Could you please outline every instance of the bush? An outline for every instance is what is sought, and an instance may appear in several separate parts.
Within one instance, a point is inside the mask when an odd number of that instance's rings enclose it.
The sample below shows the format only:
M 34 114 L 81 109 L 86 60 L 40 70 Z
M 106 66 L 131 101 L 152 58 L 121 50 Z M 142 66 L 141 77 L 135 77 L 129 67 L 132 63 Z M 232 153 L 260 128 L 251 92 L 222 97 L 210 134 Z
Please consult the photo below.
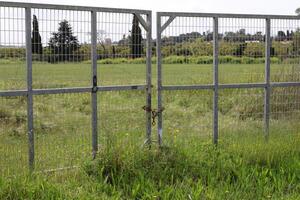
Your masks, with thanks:
M 248 43 L 244 51 L 244 55 L 248 57 L 260 58 L 264 56 L 265 54 L 265 47 L 263 43 Z
M 165 64 L 213 64 L 213 56 L 197 56 L 199 57 L 191 56 L 170 56 L 166 57 L 162 57 L 162 63 Z M 219 63 L 222 64 L 264 64 L 265 62 L 265 58 L 242 57 L 232 56 L 219 56 Z M 113 59 L 111 58 L 103 59 L 96 61 L 100 64 L 120 64 L 124 63 L 129 64 L 144 64 L 146 63 L 146 59 L 147 58 L 144 57 L 140 58 L 133 59 L 123 58 L 118 58 Z M 276 64 L 277 64 L 281 63 L 280 59 L 276 57 L 272 57 L 271 59 L 271 63 Z M 296 63 L 299 62 L 299 59 L 289 59 L 284 61 L 290 64 Z M 152 57 L 151 61 L 153 65 L 154 64 L 156 63 L 157 59 L 156 57 Z M 83 62 L 89 64 L 92 62 L 89 60 Z

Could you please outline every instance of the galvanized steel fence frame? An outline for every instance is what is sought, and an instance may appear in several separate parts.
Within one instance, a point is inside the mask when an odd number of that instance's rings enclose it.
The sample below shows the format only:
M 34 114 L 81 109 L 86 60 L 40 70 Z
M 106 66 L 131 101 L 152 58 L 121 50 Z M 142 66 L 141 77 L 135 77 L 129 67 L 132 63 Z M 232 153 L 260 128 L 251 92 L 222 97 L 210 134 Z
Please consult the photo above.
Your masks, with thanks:
M 299 16 L 269 15 L 234 14 L 201 13 L 166 12 L 157 12 L 156 32 L 157 38 L 156 42 L 157 68 L 157 94 L 158 98 L 157 101 L 158 119 L 157 136 L 159 145 L 162 145 L 163 125 L 163 98 L 162 91 L 183 90 L 213 90 L 213 116 L 212 139 L 214 144 L 218 145 L 219 125 L 219 119 L 218 115 L 219 109 L 218 105 L 219 95 L 219 90 L 226 89 L 243 89 L 260 88 L 264 89 L 264 136 L 266 140 L 268 140 L 269 134 L 270 112 L 270 96 L 272 88 L 281 87 L 300 87 L 300 82 L 271 82 L 270 78 L 271 70 L 270 66 L 271 64 L 270 60 L 271 42 L 271 19 L 300 20 Z M 213 19 L 213 84 L 183 85 L 163 85 L 162 82 L 163 78 L 162 69 L 162 55 L 161 51 L 162 45 L 162 34 L 166 29 L 177 17 L 188 17 L 209 18 Z M 266 34 L 265 45 L 265 81 L 262 83 L 252 83 L 230 84 L 220 84 L 219 81 L 219 35 L 219 18 L 231 18 L 235 19 L 239 18 L 248 19 L 261 19 L 265 20 L 265 30 Z M 167 16 L 167 20 L 162 24 L 162 18 Z
M 92 101 L 91 103 L 92 111 L 91 117 L 92 131 L 92 148 L 93 158 L 95 158 L 98 148 L 98 118 L 97 93 L 107 91 L 138 90 L 146 90 L 146 142 L 151 144 L 151 114 L 151 93 L 152 85 L 151 81 L 152 77 L 151 67 L 152 47 L 152 12 L 147 10 L 123 9 L 74 6 L 22 3 L 5 2 L 0 2 L 0 7 L 12 7 L 25 9 L 26 45 L 27 88 L 26 90 L 14 90 L 0 91 L 0 97 L 19 96 L 27 96 L 27 120 L 29 165 L 31 170 L 34 169 L 35 157 L 33 115 L 33 95 L 57 94 L 80 93 L 90 93 Z M 268 139 L 269 133 L 270 109 L 270 93 L 272 88 L 281 87 L 300 87 L 300 82 L 271 82 L 270 77 L 270 58 L 271 36 L 270 32 L 272 19 L 289 19 L 300 20 L 299 16 L 261 15 L 217 14 L 200 13 L 157 12 L 156 34 L 157 76 L 157 110 L 158 122 L 157 133 L 159 145 L 162 145 L 162 136 L 163 118 L 162 114 L 163 106 L 162 91 L 183 90 L 213 90 L 213 143 L 218 144 L 218 125 L 219 121 L 218 116 L 218 91 L 224 89 L 235 89 L 242 88 L 246 89 L 253 88 L 261 88 L 265 90 L 264 99 L 264 126 L 265 138 Z M 31 9 L 37 9 L 35 8 L 46 9 L 86 11 L 91 12 L 91 75 L 91 85 L 87 87 L 62 88 L 44 89 L 32 89 L 32 64 L 31 17 Z M 104 86 L 98 85 L 97 70 L 98 65 L 97 62 L 97 12 L 130 13 L 136 15 L 141 25 L 145 30 L 147 34 L 146 43 L 146 85 L 122 85 Z M 163 85 L 162 67 L 161 40 L 162 33 L 172 22 L 177 17 L 204 17 L 213 19 L 213 84 L 185 85 Z M 265 19 L 266 26 L 265 55 L 265 81 L 261 83 L 225 84 L 220 84 L 218 79 L 219 71 L 218 67 L 219 49 L 218 38 L 219 18 L 244 18 Z M 162 24 L 162 17 L 169 17 L 166 22 Z M 141 15 L 147 15 L 145 21 Z
M 91 93 L 91 102 L 92 112 L 91 116 L 92 134 L 92 154 L 94 159 L 98 150 L 98 136 L 99 132 L 98 127 L 98 114 L 97 95 L 98 92 L 113 91 L 138 90 L 146 92 L 146 106 L 151 109 L 151 62 L 152 28 L 152 12 L 147 10 L 125 9 L 94 7 L 73 6 L 65 5 L 35 4 L 30 3 L 0 2 L 0 7 L 25 8 L 25 16 L 26 56 L 27 90 L 10 90 L 0 91 L 0 97 L 23 96 L 27 96 L 27 121 L 28 143 L 28 161 L 30 170 L 34 170 L 35 162 L 34 129 L 33 123 L 34 119 L 33 112 L 33 95 L 57 94 L 80 93 Z M 91 86 L 85 87 L 60 88 L 46 89 L 33 89 L 32 84 L 32 42 L 31 38 L 32 24 L 31 26 L 32 17 L 31 9 L 52 9 L 59 10 L 82 11 L 86 11 L 91 13 L 91 73 Z M 97 68 L 98 67 L 97 60 L 97 12 L 135 14 L 135 15 L 146 32 L 146 73 L 145 80 L 146 84 L 142 85 L 122 85 L 102 86 L 98 85 Z M 146 142 L 151 143 L 151 112 L 146 112 Z M 141 16 L 142 15 L 146 15 L 146 20 Z

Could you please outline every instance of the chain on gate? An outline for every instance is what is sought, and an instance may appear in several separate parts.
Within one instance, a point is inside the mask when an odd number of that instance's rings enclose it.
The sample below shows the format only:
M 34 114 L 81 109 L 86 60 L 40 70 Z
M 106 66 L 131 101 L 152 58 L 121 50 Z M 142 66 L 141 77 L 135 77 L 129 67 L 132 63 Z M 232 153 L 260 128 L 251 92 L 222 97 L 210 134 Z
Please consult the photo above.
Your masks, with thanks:
M 147 112 L 151 112 L 152 124 L 152 126 L 155 126 L 156 125 L 156 121 L 155 120 L 159 113 L 162 113 L 164 110 L 164 108 L 157 110 L 159 109 L 151 109 L 151 107 L 143 106 L 143 110 L 145 110 Z

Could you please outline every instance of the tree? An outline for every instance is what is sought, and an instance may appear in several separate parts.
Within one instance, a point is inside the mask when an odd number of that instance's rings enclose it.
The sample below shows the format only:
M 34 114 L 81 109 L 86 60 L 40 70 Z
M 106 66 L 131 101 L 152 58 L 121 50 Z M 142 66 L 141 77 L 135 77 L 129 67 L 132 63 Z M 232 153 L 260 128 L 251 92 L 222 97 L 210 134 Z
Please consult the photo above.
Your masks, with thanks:
M 115 46 L 112 46 L 112 57 L 115 58 L 116 56 L 116 51 Z
M 80 47 L 77 37 L 73 35 L 72 27 L 71 26 L 67 20 L 62 20 L 59 24 L 58 32 L 56 32 L 52 33 L 52 36 L 49 42 L 49 47 L 51 51 L 51 53 L 55 55 L 55 56 L 52 61 L 70 61 L 74 60 L 76 56 L 75 55 L 76 52 Z
M 39 27 L 38 22 L 36 15 L 33 15 L 33 20 L 32 25 L 33 23 L 32 38 L 32 53 L 41 54 L 43 53 L 43 49 L 42 45 L 41 38 L 39 31 Z
M 106 47 L 106 41 L 108 38 L 107 34 L 105 30 L 98 30 L 97 33 L 97 38 L 98 44 L 100 44 L 103 49 L 103 55 L 100 57 L 105 58 L 109 57 L 108 56 L 108 53 Z
M 142 56 L 142 49 L 143 51 L 142 43 L 142 39 L 141 28 L 139 26 L 139 22 L 137 16 L 134 14 L 132 25 L 131 36 L 131 54 L 132 58 L 138 58 Z
M 295 12 L 296 14 L 300 16 L 300 8 L 297 8 Z
M 259 42 L 251 42 L 249 43 L 248 43 L 244 51 L 244 55 L 248 57 L 259 58 L 263 57 L 265 54 L 265 49 L 264 51 L 265 47 L 264 44 Z
M 282 41 L 286 40 L 287 37 L 284 31 L 278 31 L 276 38 L 275 36 L 275 41 Z
M 292 45 L 293 43 L 293 49 L 294 55 L 298 55 L 296 56 L 300 55 L 300 28 L 299 29 L 298 28 L 294 34 L 293 32 L 292 42 L 293 40 Z

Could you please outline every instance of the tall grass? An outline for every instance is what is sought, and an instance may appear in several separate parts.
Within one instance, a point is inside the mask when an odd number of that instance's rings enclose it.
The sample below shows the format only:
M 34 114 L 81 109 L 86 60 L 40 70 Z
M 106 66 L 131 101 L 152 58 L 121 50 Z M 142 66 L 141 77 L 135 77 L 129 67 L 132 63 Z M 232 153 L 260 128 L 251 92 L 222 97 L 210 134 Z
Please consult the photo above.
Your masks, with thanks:
M 22 175 L 26 171 L 27 161 L 26 110 L 26 97 L 2 97 L 0 105 L 0 152 L 2 152 L 0 161 L 1 171 L 8 172 L 9 176 L 3 175 L 0 179 L 0 199 L 250 199 L 300 199 L 300 151 L 298 147 L 300 143 L 299 133 L 300 127 L 298 120 L 300 91 L 297 87 L 273 89 L 271 99 L 272 119 L 276 119 L 276 123 L 272 125 L 269 143 L 264 143 L 261 127 L 256 125 L 262 122 L 263 104 L 263 89 L 220 90 L 220 142 L 217 148 L 211 144 L 211 135 L 212 91 L 177 91 L 165 92 L 163 98 L 165 108 L 164 115 L 164 147 L 158 148 L 154 142 L 151 149 L 141 146 L 144 140 L 145 113 L 142 109 L 145 97 L 143 92 L 104 92 L 99 95 L 99 154 L 96 160 L 91 161 L 91 137 L 90 132 L 91 100 L 89 94 L 44 95 L 34 98 L 34 115 L 37 173 L 30 176 Z M 50 64 L 34 63 L 35 87 L 72 87 L 74 82 L 85 84 L 83 76 L 89 73 L 90 63 L 81 63 L 75 66 L 70 63 L 56 65 Z M 164 66 L 164 79 L 169 83 L 179 84 L 204 82 L 208 84 L 211 79 L 211 65 L 187 65 L 170 64 Z M 124 64 L 100 65 L 100 84 L 125 84 L 145 81 L 145 66 Z M 252 65 L 220 65 L 229 82 L 258 82 L 261 77 L 257 71 L 264 69 L 262 65 L 250 64 Z M 288 65 L 275 65 L 271 74 L 272 81 L 299 81 L 299 68 Z M 4 74 L 8 73 L 13 77 L 19 69 L 15 64 L 6 64 L 0 67 L 6 73 L 0 73 L 2 83 L 7 86 L 16 80 L 7 78 Z M 52 174 L 40 173 L 40 170 L 71 165 L 79 165 L 80 169 L 57 172 Z M 155 137 L 156 126 L 153 130 L 153 137 Z M 157 98 L 154 93 L 154 103 Z M 156 74 L 154 69 L 154 80 Z M 247 77 L 253 75 L 252 79 Z
M 300 145 L 300 138 L 291 139 L 285 135 L 273 133 L 277 136 L 272 138 L 268 143 L 264 143 L 259 136 L 255 135 L 242 138 L 232 137 L 224 139 L 217 148 L 209 143 L 200 143 L 191 139 L 188 146 L 181 146 L 180 137 L 174 145 L 149 149 L 135 145 L 129 146 L 123 143 L 115 146 L 102 148 L 95 161 L 86 161 L 78 171 L 61 172 L 45 175 L 37 174 L 27 177 L 17 177 L 9 179 L 0 179 L 0 199 L 171 199 L 243 199 L 247 200 L 258 199 L 300 199 L 300 153 L 299 148 L 294 148 Z

